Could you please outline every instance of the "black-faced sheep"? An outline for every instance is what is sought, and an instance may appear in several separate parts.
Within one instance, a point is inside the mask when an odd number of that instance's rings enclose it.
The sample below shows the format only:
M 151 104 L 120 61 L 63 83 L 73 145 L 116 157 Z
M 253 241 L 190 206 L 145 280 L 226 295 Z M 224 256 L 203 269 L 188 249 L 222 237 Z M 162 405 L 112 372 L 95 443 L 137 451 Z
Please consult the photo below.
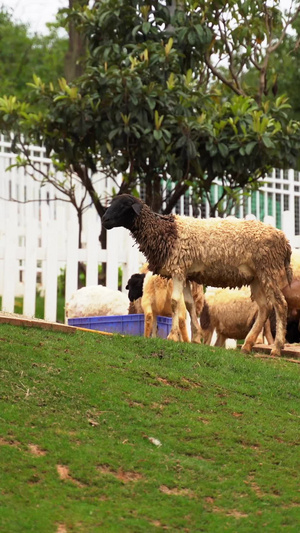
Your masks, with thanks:
M 224 347 L 227 339 L 245 339 L 255 321 L 258 310 L 257 304 L 251 300 L 251 296 L 249 287 L 243 287 L 240 289 L 228 289 L 208 290 L 205 294 L 204 306 L 200 316 L 200 321 L 203 337 L 204 344 L 211 344 L 213 334 L 215 330 L 217 336 L 215 346 Z M 269 344 L 273 344 L 273 339 L 270 328 L 269 318 L 265 324 L 265 331 L 263 332 Z M 255 342 L 263 342 L 263 333 L 258 340 Z
M 101 285 L 94 285 L 81 288 L 74 292 L 65 307 L 65 313 L 67 318 L 95 316 L 122 315 L 127 315 L 129 302 L 127 295 L 119 291 L 113 290 Z
M 287 305 L 280 289 L 292 280 L 292 270 L 290 265 L 291 247 L 283 232 L 257 220 L 197 219 L 170 214 L 166 216 L 154 213 L 145 203 L 133 196 L 125 194 L 115 197 L 101 220 L 106 229 L 123 226 L 129 230 L 149 262 L 149 268 L 153 273 L 173 278 L 172 307 L 172 328 L 168 338 L 177 341 L 179 333 L 178 303 L 184 290 L 184 299 L 191 316 L 193 342 L 201 342 L 201 328 L 196 318 L 195 307 L 187 279 L 201 284 L 218 287 L 239 287 L 250 284 L 252 297 L 257 303 L 259 308 L 255 322 L 247 336 L 242 348 L 245 353 L 250 352 L 274 305 L 277 325 L 275 343 L 271 351 L 272 355 L 280 355 L 284 345 L 287 311 Z

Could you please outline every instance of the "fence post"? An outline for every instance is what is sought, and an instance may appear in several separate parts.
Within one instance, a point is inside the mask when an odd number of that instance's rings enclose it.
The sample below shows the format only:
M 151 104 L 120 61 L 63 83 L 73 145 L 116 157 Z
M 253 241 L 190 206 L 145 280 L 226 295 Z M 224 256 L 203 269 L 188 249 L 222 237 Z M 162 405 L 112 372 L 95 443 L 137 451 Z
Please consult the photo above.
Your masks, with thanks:
M 116 290 L 118 289 L 118 249 L 125 244 L 119 240 L 120 233 L 119 228 L 115 228 L 107 231 L 107 250 L 106 273 L 106 286 L 111 289 Z
M 68 234 L 67 241 L 67 249 L 66 266 L 65 289 L 65 302 L 68 302 L 72 294 L 77 290 L 78 286 L 78 235 L 79 229 L 76 217 L 71 215 L 69 222 L 68 220 L 67 229 Z
M 57 307 L 57 283 L 58 269 L 57 236 L 57 225 L 56 221 L 49 221 L 48 226 L 47 242 L 46 257 L 46 271 L 45 294 L 45 320 L 52 321 L 56 321 Z
M 100 229 L 100 225 L 96 220 L 95 214 L 95 209 L 91 208 L 87 214 L 87 254 L 86 277 L 86 286 L 94 285 L 98 285 L 98 250 L 100 245 L 98 237 Z
M 9 215 L 6 220 L 5 239 L 5 243 L 4 248 L 5 252 L 3 270 L 3 285 L 2 306 L 2 310 L 8 312 L 13 313 L 14 311 L 15 289 L 18 272 L 18 266 L 16 254 L 17 254 L 17 205 L 11 202 L 9 210 Z
M 284 210 L 282 214 L 282 228 L 283 232 L 284 232 L 289 240 L 292 247 L 295 247 L 295 243 L 294 216 L 292 211 L 290 210 Z
M 266 224 L 273 225 L 271 226 L 276 227 L 275 218 L 274 216 L 270 215 L 266 215 L 264 218 L 264 223 Z
M 35 315 L 36 294 L 36 286 L 37 278 L 36 280 L 37 268 L 37 224 L 33 223 L 33 213 L 32 204 L 27 204 L 25 207 L 26 224 L 25 243 L 25 255 L 24 278 L 24 291 L 23 314 L 32 317 Z

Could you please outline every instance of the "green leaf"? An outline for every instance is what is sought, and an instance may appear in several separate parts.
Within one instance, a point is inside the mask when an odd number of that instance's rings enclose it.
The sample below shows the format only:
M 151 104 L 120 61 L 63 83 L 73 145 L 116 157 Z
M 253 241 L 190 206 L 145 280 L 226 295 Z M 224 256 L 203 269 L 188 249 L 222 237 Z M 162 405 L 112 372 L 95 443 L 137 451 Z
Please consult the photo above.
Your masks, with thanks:
M 193 27 L 195 27 L 197 34 L 201 42 L 202 42 L 204 35 L 204 31 L 202 25 L 198 24 L 197 24 Z
M 149 22 L 143 22 L 142 26 L 142 30 L 145 35 L 147 35 L 148 34 L 151 27 L 151 23 Z
M 188 40 L 189 44 L 193 45 L 191 46 L 195 45 L 196 40 L 196 36 L 194 31 L 195 30 L 191 29 L 188 34 Z
M 218 145 L 218 149 L 222 157 L 226 158 L 229 152 L 228 147 L 223 143 L 219 143 Z
M 257 142 L 255 141 L 251 141 L 253 142 L 248 143 L 245 148 L 245 151 L 247 155 L 250 155 L 252 152 L 254 148 L 257 144 Z
M 270 138 L 270 137 L 266 135 L 262 135 L 262 141 L 266 148 L 275 148 L 275 146 L 273 142 Z
M 153 132 L 153 136 L 155 140 L 159 141 L 162 137 L 162 131 L 160 130 L 154 130 Z
M 175 148 L 180 148 L 184 146 L 187 142 L 187 137 L 185 136 L 183 136 L 179 138 L 175 145 Z

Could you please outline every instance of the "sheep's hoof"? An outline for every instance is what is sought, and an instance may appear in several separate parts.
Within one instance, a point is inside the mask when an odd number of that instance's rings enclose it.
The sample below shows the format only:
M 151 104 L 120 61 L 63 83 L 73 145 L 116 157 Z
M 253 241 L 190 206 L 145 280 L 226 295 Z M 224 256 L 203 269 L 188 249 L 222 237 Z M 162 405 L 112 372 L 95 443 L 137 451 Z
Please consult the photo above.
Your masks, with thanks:
M 274 346 L 271 351 L 270 354 L 272 356 L 276 357 L 280 357 L 281 355 L 281 348 L 279 347 Z
M 181 336 L 180 337 L 180 332 L 176 330 L 174 331 L 171 330 L 168 336 L 167 337 L 168 340 L 171 340 L 176 342 L 180 342 Z
M 199 332 L 195 332 L 197 333 L 192 334 L 192 338 L 191 341 L 192 343 L 201 344 L 201 334 Z
M 250 354 L 252 349 L 252 345 L 248 343 L 242 346 L 241 351 L 246 354 Z

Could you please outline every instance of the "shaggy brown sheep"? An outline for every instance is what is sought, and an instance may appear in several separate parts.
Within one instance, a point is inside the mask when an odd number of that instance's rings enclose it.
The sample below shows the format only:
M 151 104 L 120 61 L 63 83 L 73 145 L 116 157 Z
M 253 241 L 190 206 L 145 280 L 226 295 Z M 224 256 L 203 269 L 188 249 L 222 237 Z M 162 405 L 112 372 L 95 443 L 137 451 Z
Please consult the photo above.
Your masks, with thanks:
M 201 284 L 219 287 L 239 287 L 250 284 L 252 298 L 256 301 L 259 309 L 253 326 L 247 336 L 242 348 L 245 353 L 250 352 L 274 305 L 277 323 L 275 343 L 271 351 L 271 355 L 280 355 L 284 345 L 287 313 L 287 305 L 280 289 L 292 280 L 292 270 L 290 265 L 291 247 L 283 232 L 256 220 L 197 219 L 175 215 L 162 215 L 155 213 L 141 200 L 131 195 L 123 194 L 114 198 L 102 219 L 103 226 L 107 229 L 122 226 L 129 229 L 148 261 L 150 271 L 173 279 L 172 307 L 172 328 L 168 338 L 176 341 L 179 337 L 179 327 L 178 304 L 183 290 L 186 304 L 191 316 L 193 342 L 201 342 L 201 329 L 196 317 L 195 306 L 187 279 Z

